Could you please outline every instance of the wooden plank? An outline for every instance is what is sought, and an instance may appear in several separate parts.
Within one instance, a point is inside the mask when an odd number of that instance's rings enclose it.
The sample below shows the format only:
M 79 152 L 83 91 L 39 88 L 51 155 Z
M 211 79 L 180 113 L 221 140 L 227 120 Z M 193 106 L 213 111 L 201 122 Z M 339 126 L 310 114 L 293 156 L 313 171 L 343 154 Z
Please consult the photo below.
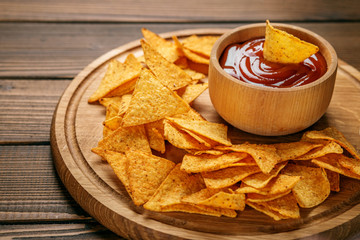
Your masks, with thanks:
M 0 146 L 0 218 L 0 222 L 5 223 L 24 221 L 50 222 L 51 221 L 85 221 L 93 220 L 86 212 L 81 209 L 69 194 L 58 177 L 55 170 L 49 145 L 36 145 L 28 146 L 24 145 L 14 146 Z
M 105 0 L 100 2 L 96 1 L 64 0 L 55 2 L 43 0 L 28 1 L 24 0 L 3 0 L 0 4 L 0 19 L 3 21 L 68 21 L 72 22 L 77 21 L 102 22 L 106 21 L 115 22 L 141 22 L 145 21 L 168 22 L 184 22 L 195 21 L 206 22 L 229 21 L 262 21 L 267 18 L 278 21 L 309 21 L 314 20 L 318 21 L 327 20 L 359 20 L 359 14 L 360 2 L 355 0 L 330 1 L 322 0 L 317 1 L 311 0 L 299 1 L 295 0 L 289 1 L 268 1 L 256 0 L 250 1 L 242 0 L 234 1 L 230 0 L 214 1 L 201 0 L 193 1 L 169 1 L 161 0 L 149 2 L 145 0 L 135 1 L 127 0 L 119 1 Z
M 206 28 L 233 28 L 242 25 L 237 23 L 191 24 L 130 24 L 126 23 L 118 24 L 86 24 L 24 23 L 20 24 L 14 23 L 0 23 L 0 78 L 12 77 L 53 78 L 72 78 L 84 68 L 88 64 L 108 51 L 129 42 L 134 41 L 142 37 L 140 31 L 141 27 L 145 27 L 157 33 L 187 29 Z M 360 22 L 351 23 L 294 23 L 299 26 L 304 27 L 317 33 L 327 39 L 334 47 L 337 52 L 339 58 L 360 70 L 360 31 Z
M 6 144 L 19 142 L 23 143 L 34 142 L 49 142 L 50 138 L 49 135 L 52 116 L 58 101 L 62 93 L 71 80 L 26 80 L 14 79 L 12 80 L 0 80 L 0 144 Z
M 0 225 L 0 239 L 21 239 L 25 238 L 36 239 L 55 239 L 82 240 L 88 239 L 97 240 L 123 239 L 105 228 L 96 222 L 89 222 L 85 223 L 62 223 L 40 224 L 36 224 L 32 223 L 28 224 L 16 224 Z

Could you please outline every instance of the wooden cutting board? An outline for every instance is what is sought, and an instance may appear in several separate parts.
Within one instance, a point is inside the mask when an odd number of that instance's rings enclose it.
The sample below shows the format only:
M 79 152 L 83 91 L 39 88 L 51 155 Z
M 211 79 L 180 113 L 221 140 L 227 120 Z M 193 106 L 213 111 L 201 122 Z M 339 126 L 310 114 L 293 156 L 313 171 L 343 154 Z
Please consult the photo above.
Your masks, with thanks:
M 57 108 L 54 114 L 51 131 L 51 143 L 55 165 L 58 173 L 69 192 L 82 208 L 102 224 L 114 232 L 124 237 L 134 239 L 161 239 L 171 237 L 175 239 L 272 239 L 277 237 L 282 239 L 301 238 L 312 236 L 330 236 L 338 238 L 346 236 L 348 232 L 358 228 L 360 209 L 360 181 L 341 177 L 341 191 L 337 193 L 332 193 L 326 201 L 319 206 L 309 209 L 301 209 L 301 219 L 274 221 L 269 217 L 248 207 L 235 218 L 202 216 L 202 215 L 182 213 L 161 213 L 148 211 L 134 205 L 121 184 L 108 164 L 90 151 L 102 137 L 103 121 L 105 117 L 105 111 L 103 106 L 96 104 L 88 104 L 87 99 L 96 89 L 105 72 L 109 60 L 116 58 L 123 62 L 128 53 L 134 53 L 136 57 L 142 55 L 140 41 L 136 40 L 113 50 L 100 57 L 86 67 L 70 84 L 59 101 Z M 348 140 L 359 150 L 360 146 L 360 73 L 348 64 L 340 60 L 336 84 L 332 101 L 326 113 L 311 129 L 322 129 L 328 126 L 334 126 L 343 133 Z M 303 132 L 291 135 L 276 137 L 262 137 L 246 133 L 229 126 L 228 134 L 234 144 L 246 141 L 258 143 L 290 142 L 299 140 Z M 203 115 L 208 121 L 225 123 L 212 107 L 207 90 L 194 102 L 193 107 Z M 180 39 L 193 34 L 203 35 L 214 34 L 218 35 L 224 33 L 226 29 L 198 29 L 166 33 L 161 36 L 168 38 L 176 34 Z M 171 146 L 167 146 L 167 152 L 162 156 L 175 161 L 181 161 L 184 152 Z

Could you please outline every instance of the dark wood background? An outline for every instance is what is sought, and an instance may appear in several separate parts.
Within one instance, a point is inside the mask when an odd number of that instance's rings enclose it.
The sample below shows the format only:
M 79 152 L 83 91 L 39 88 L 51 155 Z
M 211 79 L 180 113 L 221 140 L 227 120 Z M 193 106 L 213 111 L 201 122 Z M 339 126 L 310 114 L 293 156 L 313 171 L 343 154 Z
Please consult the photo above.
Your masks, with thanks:
M 108 0 L 99 1 L 63 0 L 59 1 L 39 0 L 0 0 L 0 238 L 71 239 L 114 239 L 119 238 L 97 222 L 77 205 L 60 181 L 54 168 L 50 147 L 50 126 L 53 113 L 60 96 L 72 79 L 89 63 L 109 50 L 141 37 L 140 28 L 145 27 L 157 33 L 186 29 L 207 28 L 233 28 L 247 23 L 262 22 L 269 18 L 272 22 L 285 22 L 304 27 L 321 35 L 331 43 L 337 52 L 338 57 L 359 70 L 360 66 L 360 1 L 356 0 L 312 0 L 295 1 L 225 0 L 170 1 L 158 0 L 154 1 Z M 341 239 L 360 239 L 360 216 L 357 227 L 344 225 L 341 230 Z M 329 237 L 326 232 L 318 237 L 322 239 Z

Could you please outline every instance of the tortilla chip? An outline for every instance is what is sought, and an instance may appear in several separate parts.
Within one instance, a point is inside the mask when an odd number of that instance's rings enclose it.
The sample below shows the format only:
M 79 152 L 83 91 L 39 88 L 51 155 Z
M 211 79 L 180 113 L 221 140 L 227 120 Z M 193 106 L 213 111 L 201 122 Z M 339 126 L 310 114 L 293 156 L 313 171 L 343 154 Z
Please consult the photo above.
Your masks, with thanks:
M 294 176 L 301 176 L 301 180 L 296 184 L 292 191 L 300 207 L 307 208 L 315 207 L 321 203 L 329 196 L 330 192 L 330 184 L 327 178 L 324 170 L 320 168 L 315 168 L 303 166 L 292 164 L 288 164 L 282 171 L 283 174 Z
M 179 204 L 175 204 L 168 206 L 163 207 L 160 211 L 165 212 L 180 211 L 178 212 L 194 213 L 198 214 L 214 216 L 219 217 L 223 215 L 225 216 L 234 218 L 237 214 L 236 211 L 230 209 L 218 208 L 208 206 L 204 205 L 196 205 L 185 203 L 181 203 Z
M 122 119 L 123 118 L 119 116 L 117 115 L 113 117 L 105 120 L 103 123 L 105 127 L 109 128 L 111 130 L 115 130 L 120 127 L 121 127 Z
M 161 119 L 167 116 L 171 116 L 176 114 L 188 112 L 190 108 L 188 104 L 185 102 L 175 93 L 161 84 L 149 70 L 143 69 L 138 80 L 128 108 L 123 119 L 123 126 L 125 127 L 138 125 L 156 121 Z
M 132 94 L 124 94 L 121 98 L 121 100 L 119 104 L 118 114 L 119 116 L 123 116 L 126 112 L 129 106 L 131 100 Z
M 211 51 L 213 46 L 217 40 L 218 40 L 219 36 L 201 36 L 193 35 L 191 36 L 186 38 L 182 40 L 182 42 L 183 46 L 191 51 L 203 56 L 204 57 L 210 58 Z
M 174 43 L 163 38 L 157 34 L 145 28 L 142 28 L 141 31 L 146 41 L 149 42 L 152 47 L 161 54 L 164 58 L 173 63 L 177 61 L 180 57 L 179 50 L 178 52 L 177 47 Z
M 230 163 L 236 163 L 234 162 L 240 161 L 246 157 L 247 157 L 247 153 L 238 153 L 235 152 L 231 153 L 219 155 L 202 154 L 197 156 L 195 155 L 186 154 L 183 159 L 181 166 L 181 169 L 187 172 L 192 172 L 196 173 L 201 172 L 212 171 L 217 170 L 228 167 Z
M 245 207 L 245 194 L 235 193 L 228 189 L 211 189 L 208 188 L 200 190 L 200 191 L 185 197 L 181 200 L 184 202 L 197 205 L 203 205 L 213 207 L 223 208 L 243 211 Z
M 162 84 L 169 88 L 169 89 L 174 90 L 181 88 L 190 84 L 194 81 L 186 72 L 184 72 L 181 68 L 174 64 L 168 61 L 159 53 L 154 49 L 146 42 L 142 40 L 141 43 L 146 61 L 147 65 L 150 69 L 156 76 Z
M 184 68 L 186 69 L 182 69 L 196 82 L 205 78 L 206 77 L 203 73 L 192 70 L 194 69 Z
M 184 171 L 180 170 L 180 164 L 177 164 L 162 183 L 148 202 L 143 205 L 145 209 L 156 211 L 161 211 L 165 208 L 177 204 L 182 204 L 181 199 L 186 196 L 195 193 L 206 187 L 205 186 L 200 174 L 188 174 Z
M 340 190 L 340 177 L 339 173 L 331 171 L 327 169 L 325 169 L 326 175 L 330 184 L 330 190 L 332 191 L 339 192 Z
M 239 166 L 235 167 L 231 167 L 214 171 L 210 172 L 202 172 L 201 174 L 204 180 L 207 187 L 210 188 L 222 188 L 231 186 L 248 176 L 250 175 L 261 171 L 259 167 L 255 166 Z
M 256 203 L 255 206 L 262 206 L 259 208 L 254 208 L 260 211 L 272 217 L 276 220 L 292 218 L 293 219 L 300 218 L 300 210 L 297 204 L 296 200 L 292 194 L 288 194 L 284 196 L 270 201 Z M 255 203 L 250 203 L 250 205 L 251 205 Z
M 206 121 L 188 121 L 183 119 L 175 118 L 166 118 L 169 120 L 175 125 L 178 127 L 188 130 L 202 137 L 204 137 L 214 141 L 218 143 L 219 144 L 230 146 L 231 144 L 227 137 L 227 126 L 223 124 L 217 123 L 213 123 Z
M 360 156 L 359 154 L 352 144 L 346 139 L 342 133 L 335 128 L 331 127 L 330 127 L 320 131 L 309 131 L 304 134 L 304 137 L 310 139 L 321 139 L 330 140 L 334 141 L 340 145 L 346 150 L 354 157 L 360 161 Z
M 324 168 L 351 178 L 358 179 L 360 180 L 360 175 L 344 167 L 340 164 L 341 160 L 342 162 L 348 160 L 342 160 L 343 158 L 347 158 L 347 157 L 341 154 L 327 154 L 327 155 L 312 160 L 312 162 L 316 164 L 322 168 Z
M 145 124 L 145 127 L 147 134 L 150 146 L 150 148 L 162 153 L 165 153 L 165 140 L 163 136 L 159 131 L 158 129 L 151 127 L 153 126 L 149 124 Z
M 255 202 L 258 203 L 270 201 L 275 200 L 287 195 L 291 192 L 291 190 L 287 190 L 287 191 L 274 194 L 269 194 L 265 195 L 256 193 L 248 193 L 246 197 L 247 197 L 246 199 L 247 203 L 251 202 Z
M 190 104 L 208 88 L 208 83 L 199 83 L 201 84 L 197 84 L 189 85 L 183 88 L 178 90 L 178 95 L 186 102 Z
M 261 188 L 259 194 L 264 195 L 273 195 L 283 193 L 294 188 L 295 185 L 301 180 L 301 176 L 291 176 L 283 174 L 279 174 L 270 181 L 265 187 Z
M 256 210 L 265 214 L 271 217 L 275 220 L 278 221 L 284 219 L 288 219 L 288 217 L 282 215 L 278 212 L 270 209 L 266 206 L 262 205 L 258 203 L 251 202 L 247 202 L 247 206 L 248 205 Z
M 125 152 L 130 149 L 139 150 L 144 152 L 151 153 L 151 150 L 147 139 L 145 130 L 143 125 L 138 126 L 130 127 L 127 128 L 121 127 L 117 129 L 98 143 L 98 146 L 105 149 L 118 152 Z
M 262 172 L 267 174 L 271 172 L 271 171 L 275 166 L 278 162 L 281 162 L 281 158 L 277 153 L 277 149 L 272 145 L 261 144 L 257 144 L 243 143 L 245 144 L 233 145 L 229 147 L 225 146 L 220 146 L 215 149 L 222 150 L 229 150 L 239 152 L 243 152 L 247 153 L 252 156 L 261 170 Z
M 283 162 L 276 165 L 275 166 L 268 175 L 262 172 L 253 174 L 243 179 L 242 182 L 249 186 L 251 186 L 255 188 L 264 188 L 273 178 L 277 176 L 282 169 L 286 166 L 287 162 Z
M 335 142 L 333 141 L 325 141 L 325 145 L 315 148 L 307 153 L 294 159 L 295 160 L 309 160 L 323 156 L 330 153 L 335 153 L 342 154 L 343 152 L 343 150 L 341 146 Z
M 197 63 L 209 65 L 209 57 L 206 57 L 198 54 L 184 47 L 181 42 L 180 42 L 176 36 L 173 36 L 173 39 L 175 43 L 178 48 L 186 57 L 186 58 L 195 63 Z
M 92 95 L 88 100 L 89 104 L 95 102 L 109 94 L 112 91 L 117 88 L 130 82 L 139 76 L 142 66 L 131 53 L 130 53 L 124 63 L 122 63 L 114 59 L 110 61 L 106 72 L 98 88 Z M 127 88 L 128 91 L 128 85 Z
M 164 120 L 164 133 L 165 139 L 171 143 L 174 146 L 178 148 L 185 149 L 189 149 L 202 150 L 207 149 L 209 148 L 200 143 L 195 139 L 185 132 L 173 126 L 168 120 Z
M 160 185 L 170 172 L 175 166 L 175 163 L 166 159 L 149 154 L 139 151 L 132 150 L 125 153 L 128 160 L 128 168 L 127 172 L 128 174 L 130 191 L 132 192 L 133 201 L 135 205 L 142 205 L 150 199 Z
M 118 111 L 122 97 L 106 97 L 99 99 L 99 103 L 105 107 L 108 108 L 110 104 L 111 105 L 117 109 L 117 111 Z
M 272 145 L 277 149 L 277 153 L 280 157 L 281 161 L 285 161 L 289 160 L 294 159 L 307 153 L 311 150 L 317 147 L 321 147 L 324 145 L 320 144 L 308 142 L 300 141 L 299 142 L 281 143 L 277 143 Z
M 268 61 L 279 63 L 288 64 L 296 64 L 302 62 L 309 57 L 319 51 L 318 47 L 310 43 L 303 41 L 296 37 L 284 31 L 282 31 L 271 26 L 269 21 L 267 19 L 266 24 L 266 29 L 264 46 L 263 51 L 264 58 Z
M 132 193 L 130 189 L 130 185 L 129 178 L 127 172 L 128 164 L 128 160 L 125 155 L 125 154 L 104 149 L 97 147 L 98 148 L 93 148 L 92 151 L 93 152 L 99 155 L 109 163 L 114 172 L 118 178 L 122 183 L 130 196 L 132 199 Z

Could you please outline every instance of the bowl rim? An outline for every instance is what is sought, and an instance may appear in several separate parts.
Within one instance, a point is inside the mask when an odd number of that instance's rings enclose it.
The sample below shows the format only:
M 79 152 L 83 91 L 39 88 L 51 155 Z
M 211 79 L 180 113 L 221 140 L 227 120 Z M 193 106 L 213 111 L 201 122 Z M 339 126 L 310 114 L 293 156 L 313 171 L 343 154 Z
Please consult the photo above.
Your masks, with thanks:
M 319 40 L 329 51 L 332 57 L 329 65 L 327 65 L 327 70 L 324 75 L 312 82 L 301 86 L 280 88 L 268 86 L 263 86 L 244 82 L 232 76 L 225 71 L 220 65 L 219 59 L 221 55 L 225 48 L 218 52 L 219 45 L 230 36 L 240 31 L 248 30 L 252 28 L 266 27 L 266 23 L 255 23 L 253 24 L 247 24 L 230 30 L 226 32 L 222 35 L 218 39 L 213 46 L 210 57 L 210 66 L 214 67 L 218 72 L 225 76 L 233 82 L 242 86 L 259 90 L 269 91 L 288 92 L 293 92 L 306 89 L 311 88 L 320 84 L 328 79 L 336 72 L 338 65 L 338 60 L 336 52 L 334 48 L 326 39 L 314 32 L 304 28 L 290 24 L 280 23 L 271 23 L 272 27 L 279 28 L 291 29 L 295 31 L 299 31 L 311 36 Z

